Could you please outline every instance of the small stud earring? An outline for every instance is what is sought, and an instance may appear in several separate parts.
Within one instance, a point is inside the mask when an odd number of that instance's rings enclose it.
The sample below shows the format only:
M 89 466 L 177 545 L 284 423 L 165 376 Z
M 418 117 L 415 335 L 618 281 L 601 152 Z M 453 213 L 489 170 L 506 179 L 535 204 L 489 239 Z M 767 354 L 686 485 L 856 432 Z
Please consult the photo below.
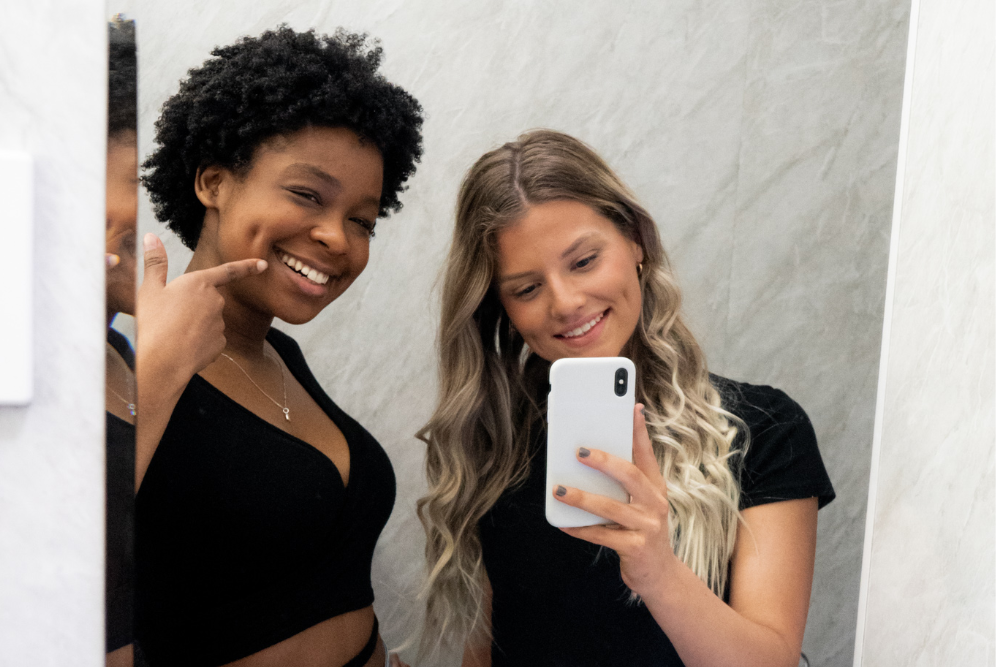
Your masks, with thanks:
M 640 278 L 642 274 L 643 265 L 644 264 L 640 263 L 637 266 L 637 273 Z

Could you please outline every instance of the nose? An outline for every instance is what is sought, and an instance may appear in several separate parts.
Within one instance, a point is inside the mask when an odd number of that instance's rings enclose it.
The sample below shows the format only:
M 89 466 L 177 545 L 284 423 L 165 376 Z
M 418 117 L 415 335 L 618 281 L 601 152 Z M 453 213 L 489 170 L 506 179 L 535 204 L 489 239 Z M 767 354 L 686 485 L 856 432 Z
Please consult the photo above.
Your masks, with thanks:
M 332 254 L 345 254 L 349 248 L 349 240 L 346 225 L 351 223 L 340 215 L 330 215 L 311 230 L 310 237 L 324 246 Z
M 580 311 L 586 303 L 586 295 L 571 283 L 560 278 L 553 278 L 549 280 L 550 292 L 550 311 L 552 316 L 557 319 L 569 319 Z

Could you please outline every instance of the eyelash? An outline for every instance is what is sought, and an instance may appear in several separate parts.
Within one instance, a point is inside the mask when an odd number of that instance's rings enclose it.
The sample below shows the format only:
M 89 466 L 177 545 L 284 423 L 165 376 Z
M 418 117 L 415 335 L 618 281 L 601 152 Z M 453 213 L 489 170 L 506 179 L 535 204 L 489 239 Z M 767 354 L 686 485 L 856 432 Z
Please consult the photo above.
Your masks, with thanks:
M 314 193 L 307 191 L 297 190 L 291 189 L 290 192 L 291 192 L 300 198 L 311 202 L 320 206 L 321 202 L 319 196 Z
M 585 269 L 590 266 L 593 261 L 598 258 L 598 254 L 597 252 L 574 263 L 573 268 L 578 269 Z M 522 290 L 515 292 L 513 296 L 516 298 L 521 298 L 529 296 L 536 290 L 537 285 L 530 285 Z
M 368 232 L 370 238 L 375 238 L 375 231 L 376 223 L 365 219 L 359 218 L 352 218 L 351 220 L 360 225 L 364 229 Z
M 319 197 L 313 192 L 291 189 L 289 191 L 302 199 L 309 201 L 314 204 L 319 205 L 323 205 Z M 375 229 L 376 223 L 362 218 L 352 218 L 350 219 L 368 232 L 370 238 L 374 238 L 375 234 Z
M 518 291 L 514 293 L 515 298 L 522 298 L 527 296 L 534 292 L 536 287 L 534 284 L 522 290 Z

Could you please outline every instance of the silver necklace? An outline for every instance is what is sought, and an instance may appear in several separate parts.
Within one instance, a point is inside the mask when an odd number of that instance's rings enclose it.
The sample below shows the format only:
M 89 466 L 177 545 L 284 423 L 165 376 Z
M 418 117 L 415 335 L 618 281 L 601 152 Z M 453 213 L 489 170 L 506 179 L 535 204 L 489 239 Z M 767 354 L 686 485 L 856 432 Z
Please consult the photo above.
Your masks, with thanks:
M 278 366 L 282 379 L 283 399 L 283 403 L 279 403 L 260 387 L 247 372 L 243 367 L 230 356 L 223 351 L 220 355 L 226 358 L 239 368 L 243 373 L 257 389 L 283 412 L 286 421 L 290 421 L 289 409 L 287 405 L 287 395 L 284 371 L 282 366 L 279 362 L 275 361 Z M 265 353 L 265 356 L 271 357 Z
M 129 413 L 132 417 L 136 417 L 136 407 L 134 402 L 130 402 L 119 394 L 111 387 L 107 387 L 113 394 L 127 406 Z
M 136 412 L 135 400 L 129 400 L 123 397 L 108 384 L 106 384 L 106 388 L 116 397 L 126 405 L 131 416 L 135 418 Z M 110 356 L 113 352 L 113 356 L 123 365 L 127 365 L 125 363 L 111 345 L 107 342 L 106 353 Z M 130 398 L 134 392 L 134 387 L 131 382 L 125 381 L 130 390 L 129 392 Z M 125 377 L 128 378 L 128 373 Z

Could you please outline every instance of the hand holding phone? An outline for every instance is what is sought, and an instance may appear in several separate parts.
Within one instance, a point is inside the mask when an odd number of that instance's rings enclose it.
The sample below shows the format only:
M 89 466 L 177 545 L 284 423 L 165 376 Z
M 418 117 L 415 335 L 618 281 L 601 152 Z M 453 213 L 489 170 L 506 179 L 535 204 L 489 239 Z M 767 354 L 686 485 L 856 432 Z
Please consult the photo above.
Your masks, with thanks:
M 612 478 L 579 462 L 575 456 L 580 447 L 599 449 L 632 462 L 634 390 L 635 367 L 629 359 L 620 357 L 559 359 L 551 365 L 549 376 L 551 389 L 548 400 L 548 413 L 546 473 L 547 477 L 545 514 L 549 523 L 556 527 L 575 527 L 610 523 L 609 521 L 584 510 L 561 503 L 552 497 L 551 489 L 557 484 L 598 494 L 627 503 L 630 498 L 624 488 Z

